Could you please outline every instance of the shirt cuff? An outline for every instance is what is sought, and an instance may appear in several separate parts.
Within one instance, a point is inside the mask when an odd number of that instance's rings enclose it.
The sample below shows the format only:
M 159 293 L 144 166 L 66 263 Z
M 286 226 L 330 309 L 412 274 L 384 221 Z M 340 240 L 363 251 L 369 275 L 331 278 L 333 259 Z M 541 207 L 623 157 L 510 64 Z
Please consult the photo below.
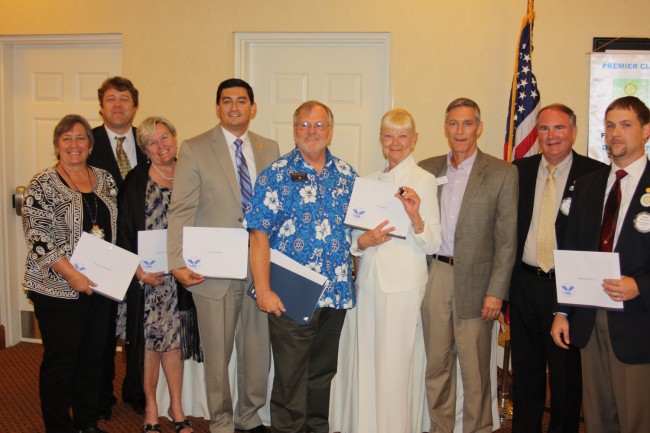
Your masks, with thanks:
M 358 241 L 356 238 L 352 243 L 351 247 L 350 248 L 350 252 L 353 256 L 358 257 L 360 257 L 364 255 L 366 250 L 363 250 L 359 249 L 358 245 Z

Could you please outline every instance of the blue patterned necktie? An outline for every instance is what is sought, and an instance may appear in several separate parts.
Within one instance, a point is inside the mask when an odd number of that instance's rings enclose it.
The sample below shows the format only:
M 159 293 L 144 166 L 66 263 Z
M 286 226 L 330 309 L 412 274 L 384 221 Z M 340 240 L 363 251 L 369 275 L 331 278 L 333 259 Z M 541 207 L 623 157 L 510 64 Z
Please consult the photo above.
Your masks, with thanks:
M 252 189 L 251 181 L 247 163 L 243 155 L 242 148 L 243 142 L 241 139 L 237 138 L 234 142 L 236 149 L 235 156 L 239 180 L 240 193 L 242 204 L 242 208 L 244 215 L 248 211 L 251 205 Z

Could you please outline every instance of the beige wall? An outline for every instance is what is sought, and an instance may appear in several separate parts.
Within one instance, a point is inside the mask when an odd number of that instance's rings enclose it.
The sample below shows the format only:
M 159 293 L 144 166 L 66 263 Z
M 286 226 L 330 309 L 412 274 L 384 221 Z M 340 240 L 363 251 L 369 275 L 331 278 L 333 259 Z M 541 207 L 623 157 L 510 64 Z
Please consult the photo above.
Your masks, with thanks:
M 482 106 L 485 127 L 480 146 L 492 155 L 501 156 L 510 81 L 512 77 L 516 39 L 527 2 L 523 0 L 405 0 L 399 1 L 377 0 L 243 0 L 237 3 L 218 0 L 146 0 L 126 1 L 34 0 L 28 1 L 0 0 L 0 34 L 122 33 L 123 37 L 123 74 L 132 79 L 141 92 L 141 106 L 136 123 L 147 115 L 160 114 L 170 118 L 180 130 L 180 138 L 187 138 L 214 125 L 214 92 L 219 81 L 233 75 L 233 31 L 283 32 L 390 32 L 392 40 L 392 76 L 394 105 L 406 108 L 415 115 L 421 139 L 416 154 L 417 159 L 447 151 L 442 129 L 443 110 L 448 102 L 458 96 L 472 97 Z M 643 0 L 608 1 L 602 0 L 538 0 L 536 6 L 534 69 L 539 82 L 543 104 L 563 102 L 576 109 L 580 131 L 576 150 L 585 154 L 588 104 L 589 53 L 594 36 L 650 37 L 650 2 Z

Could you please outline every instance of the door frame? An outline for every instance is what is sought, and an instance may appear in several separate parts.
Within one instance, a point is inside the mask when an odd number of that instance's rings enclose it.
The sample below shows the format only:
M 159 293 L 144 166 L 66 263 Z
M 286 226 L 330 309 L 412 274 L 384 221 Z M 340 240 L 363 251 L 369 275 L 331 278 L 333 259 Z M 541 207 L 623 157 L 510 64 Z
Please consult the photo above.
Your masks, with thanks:
M 234 56 L 235 76 L 244 78 L 250 76 L 250 66 L 248 61 L 251 47 L 258 44 L 283 44 L 300 45 L 331 44 L 354 45 L 381 45 L 385 54 L 384 67 L 387 72 L 385 86 L 387 90 L 384 103 L 388 106 L 393 97 L 390 62 L 390 32 L 348 32 L 326 33 L 292 32 L 234 32 L 235 51 Z
M 82 34 L 78 35 L 0 35 L 0 168 L 3 172 L 0 176 L 0 190 L 2 194 L 0 201 L 0 268 L 0 324 L 5 325 L 7 346 L 12 346 L 21 341 L 21 315 L 19 307 L 19 296 L 23 296 L 20 290 L 21 279 L 13 273 L 18 267 L 18 263 L 24 261 L 23 257 L 12 257 L 9 253 L 11 244 L 22 241 L 22 233 L 16 233 L 13 229 L 17 216 L 12 207 L 10 198 L 14 191 L 15 168 L 13 163 L 18 146 L 14 147 L 14 128 L 13 87 L 14 83 L 13 70 L 13 56 L 15 47 L 29 45 L 81 45 L 122 44 L 122 34 Z
M 357 32 L 326 33 L 252 32 L 234 32 L 234 59 L 235 77 L 240 77 L 250 82 L 252 67 L 251 50 L 256 46 L 271 45 L 296 47 L 331 45 L 345 47 L 379 47 L 383 56 L 382 62 L 385 73 L 381 87 L 383 91 L 379 97 L 383 109 L 382 113 L 393 107 L 394 100 L 392 75 L 391 70 L 391 32 Z M 255 83 L 250 84 L 255 88 Z

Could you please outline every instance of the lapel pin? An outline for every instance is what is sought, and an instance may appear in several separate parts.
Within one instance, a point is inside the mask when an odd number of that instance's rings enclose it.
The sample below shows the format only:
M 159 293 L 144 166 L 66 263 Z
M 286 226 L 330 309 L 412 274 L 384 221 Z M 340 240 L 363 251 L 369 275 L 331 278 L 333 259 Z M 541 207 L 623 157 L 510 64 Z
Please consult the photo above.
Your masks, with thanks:
M 641 196 L 640 201 L 641 205 L 645 207 L 650 207 L 650 192 L 647 192 Z M 648 188 L 645 190 L 648 191 Z

